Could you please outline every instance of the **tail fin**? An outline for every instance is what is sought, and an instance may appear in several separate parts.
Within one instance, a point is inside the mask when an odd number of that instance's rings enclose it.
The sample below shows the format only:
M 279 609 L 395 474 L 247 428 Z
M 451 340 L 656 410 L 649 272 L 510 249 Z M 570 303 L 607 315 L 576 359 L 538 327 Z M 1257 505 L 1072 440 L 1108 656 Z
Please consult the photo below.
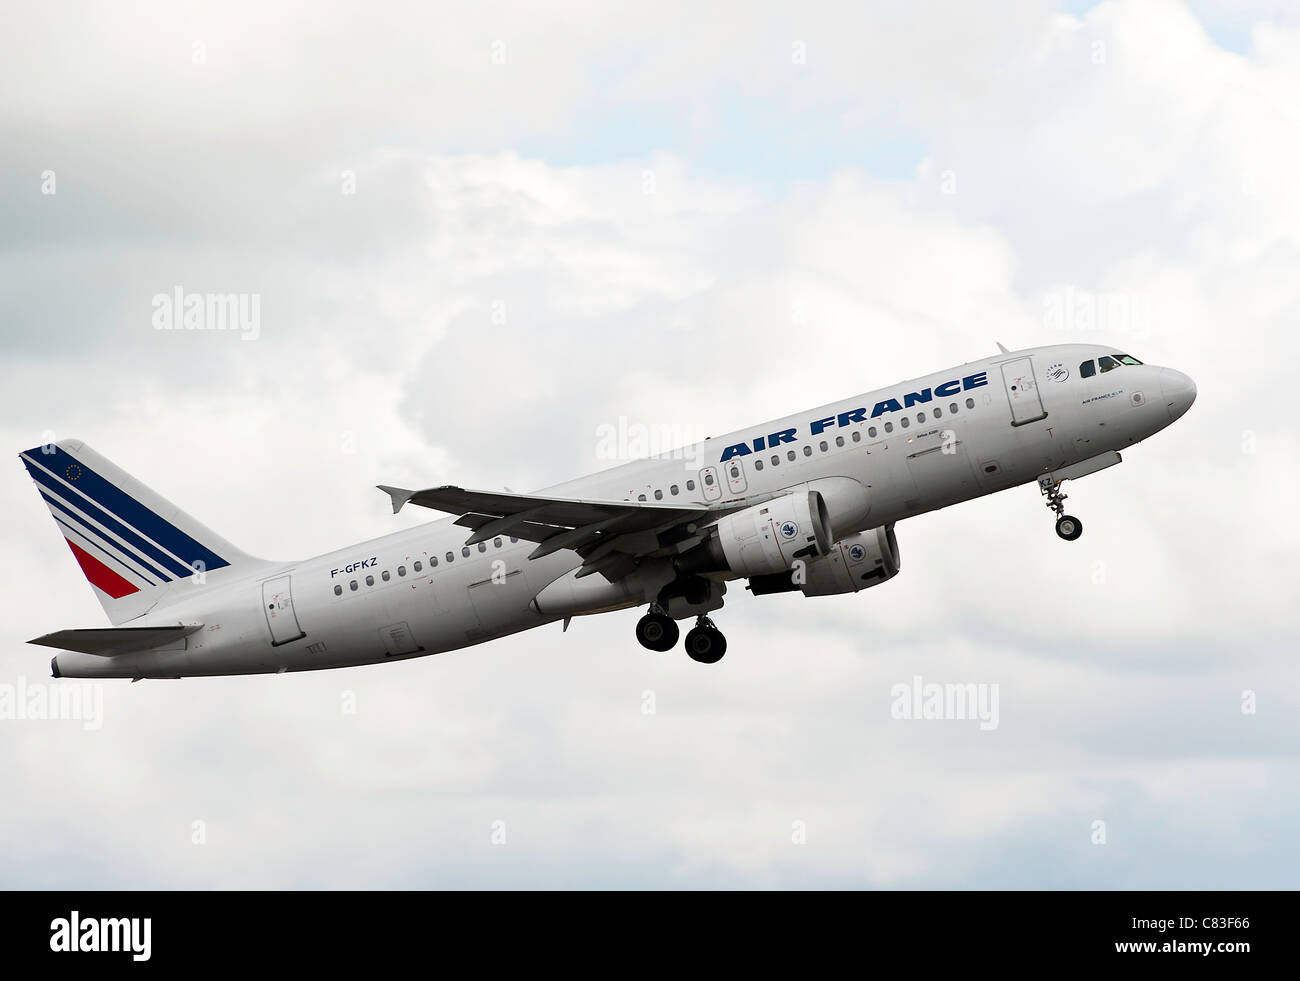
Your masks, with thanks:
M 239 567 L 260 564 L 79 441 L 65 440 L 24 451 L 20 456 L 112 624 L 118 624 L 142 616 L 179 587 L 205 585 L 211 572 L 223 579 Z

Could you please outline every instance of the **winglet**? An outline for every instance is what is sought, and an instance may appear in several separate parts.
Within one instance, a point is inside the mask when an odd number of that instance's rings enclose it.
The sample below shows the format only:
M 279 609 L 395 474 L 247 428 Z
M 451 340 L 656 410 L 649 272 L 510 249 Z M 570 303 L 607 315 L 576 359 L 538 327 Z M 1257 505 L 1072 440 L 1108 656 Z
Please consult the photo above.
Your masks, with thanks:
M 394 515 L 401 511 L 402 506 L 410 500 L 414 495 L 414 491 L 382 485 L 377 485 L 378 489 L 386 493 L 390 496 Z
M 1001 353 L 1010 353 L 1006 347 L 1000 342 L 995 342 L 997 346 Z

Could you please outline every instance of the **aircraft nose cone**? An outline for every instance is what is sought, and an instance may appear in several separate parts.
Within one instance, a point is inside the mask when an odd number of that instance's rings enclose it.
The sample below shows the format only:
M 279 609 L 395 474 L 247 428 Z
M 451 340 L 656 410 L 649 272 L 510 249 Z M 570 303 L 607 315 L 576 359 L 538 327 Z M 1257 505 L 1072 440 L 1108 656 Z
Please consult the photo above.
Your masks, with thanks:
M 1186 413 L 1196 399 L 1197 391 L 1195 383 L 1188 375 L 1170 368 L 1163 368 L 1160 375 L 1162 395 L 1168 411 L 1171 423 Z

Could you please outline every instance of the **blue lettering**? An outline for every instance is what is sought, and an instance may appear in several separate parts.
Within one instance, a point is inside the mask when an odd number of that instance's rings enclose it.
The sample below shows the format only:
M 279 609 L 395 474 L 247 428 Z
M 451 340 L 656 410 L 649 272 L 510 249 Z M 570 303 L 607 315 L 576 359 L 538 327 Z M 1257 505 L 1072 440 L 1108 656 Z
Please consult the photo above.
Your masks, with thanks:
M 769 448 L 775 448 L 782 443 L 791 443 L 795 442 L 795 435 L 796 431 L 793 427 L 767 436 Z
M 911 407 L 918 403 L 930 402 L 933 398 L 931 389 L 927 388 L 917 393 L 906 393 L 904 399 L 904 407 Z
M 737 444 L 726 447 L 721 457 L 721 462 L 725 462 L 737 456 L 749 455 L 752 451 L 747 444 Z
M 852 422 L 860 423 L 864 421 L 866 414 L 866 408 L 859 408 L 846 412 L 838 414 L 838 425 L 841 427 L 847 426 Z
M 964 378 L 963 379 L 963 388 L 967 390 L 977 387 L 988 385 L 987 372 L 981 372 Z
M 943 397 L 951 397 L 957 395 L 961 389 L 961 384 L 959 380 L 953 380 L 944 383 L 934 388 L 934 394 Z
M 872 414 L 872 418 L 878 417 L 889 411 L 901 411 L 902 407 L 894 398 L 877 403 L 873 409 Z
M 815 436 L 821 434 L 827 427 L 835 425 L 835 417 L 831 416 L 813 421 L 810 425 L 810 433 Z

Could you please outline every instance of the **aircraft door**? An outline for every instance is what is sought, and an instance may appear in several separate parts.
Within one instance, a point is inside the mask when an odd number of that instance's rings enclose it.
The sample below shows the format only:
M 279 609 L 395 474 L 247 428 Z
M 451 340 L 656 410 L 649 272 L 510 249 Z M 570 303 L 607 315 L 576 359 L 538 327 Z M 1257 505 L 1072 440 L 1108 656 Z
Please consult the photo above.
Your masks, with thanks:
M 722 497 L 722 488 L 719 482 L 716 468 L 711 466 L 703 468 L 700 472 L 700 482 L 703 494 L 707 501 L 716 501 Z
M 1004 385 L 1011 411 L 1011 426 L 1018 426 L 1041 420 L 1047 416 L 1034 375 L 1032 358 L 1024 357 L 1003 364 L 1001 368 Z
M 291 575 L 264 581 L 262 591 L 263 605 L 271 637 L 272 646 L 279 646 L 299 639 L 305 636 L 305 632 L 301 629 L 294 609 L 291 591 Z
M 732 494 L 743 494 L 747 488 L 747 482 L 743 462 L 738 458 L 721 465 L 725 471 L 729 489 Z

